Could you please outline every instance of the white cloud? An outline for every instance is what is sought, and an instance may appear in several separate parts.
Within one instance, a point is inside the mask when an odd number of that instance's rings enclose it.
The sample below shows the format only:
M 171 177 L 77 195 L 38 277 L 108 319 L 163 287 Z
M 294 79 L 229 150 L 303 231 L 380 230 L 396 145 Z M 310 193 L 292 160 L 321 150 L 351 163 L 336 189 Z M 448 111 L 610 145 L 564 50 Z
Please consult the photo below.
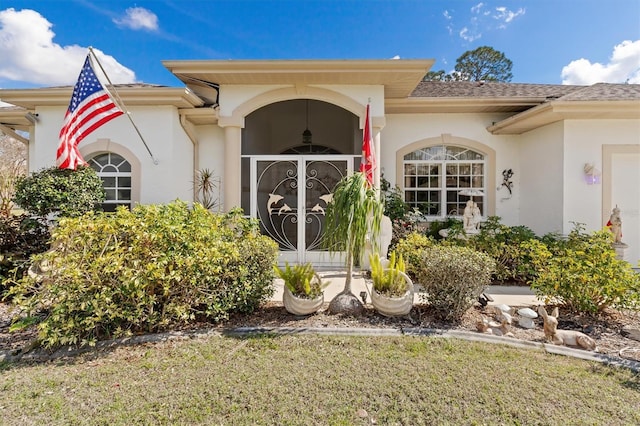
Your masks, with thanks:
M 496 12 L 493 16 L 494 19 L 501 21 L 505 23 L 509 23 L 513 21 L 517 17 L 525 14 L 527 10 L 521 8 L 514 12 L 514 11 L 509 10 L 505 7 L 496 7 Z
M 588 59 L 582 58 L 571 62 L 562 69 L 562 84 L 583 85 L 591 85 L 599 82 L 616 83 L 627 83 L 640 84 L 640 40 L 632 41 L 628 39 L 613 47 L 613 52 L 608 63 L 602 64 L 597 62 L 591 63 Z
M 470 13 L 469 22 L 461 27 L 457 34 L 468 43 L 476 40 L 482 38 L 484 32 L 496 30 L 505 30 L 517 17 L 525 15 L 527 9 L 521 8 L 515 11 L 508 9 L 502 5 L 493 9 L 489 9 L 485 3 L 480 2 L 470 8 Z M 447 28 L 450 34 L 454 33 L 453 18 L 453 14 L 447 9 L 443 14 L 444 18 L 448 21 Z
M 146 29 L 144 30 L 157 31 L 158 29 L 158 18 L 154 13 L 147 9 L 140 7 L 126 8 L 125 15 L 121 18 L 117 18 L 113 19 L 113 22 L 122 27 L 126 27 L 135 30 Z
M 53 24 L 36 11 L 27 9 L 17 11 L 12 8 L 0 11 L 0 53 L 0 80 L 7 80 L 47 86 L 68 85 L 75 84 L 88 51 L 87 47 L 76 45 L 61 46 L 53 41 L 55 34 L 52 30 Z M 93 49 L 113 83 L 129 83 L 137 81 L 134 72 L 120 64 L 111 56 L 106 55 L 99 50 Z

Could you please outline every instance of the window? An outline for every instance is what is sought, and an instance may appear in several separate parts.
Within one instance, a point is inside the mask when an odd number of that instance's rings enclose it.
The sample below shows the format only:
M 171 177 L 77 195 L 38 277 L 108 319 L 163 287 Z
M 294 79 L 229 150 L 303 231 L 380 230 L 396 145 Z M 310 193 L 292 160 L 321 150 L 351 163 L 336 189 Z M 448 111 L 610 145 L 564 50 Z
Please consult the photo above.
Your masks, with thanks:
M 404 156 L 403 163 L 403 185 L 405 202 L 412 208 L 417 208 L 428 216 L 434 218 L 442 218 L 446 216 L 462 216 L 467 200 L 473 198 L 484 215 L 485 195 L 472 196 L 459 194 L 466 191 L 477 190 L 485 194 L 485 177 L 486 163 L 484 155 L 464 147 L 444 145 L 438 145 L 419 149 Z
M 131 182 L 131 164 L 119 155 L 108 151 L 108 153 L 100 154 L 88 160 L 89 165 L 94 169 L 102 180 L 106 195 L 106 199 L 102 206 L 105 212 L 111 212 L 115 211 L 116 207 L 122 205 L 131 208 L 132 201 L 131 196 L 132 183 Z

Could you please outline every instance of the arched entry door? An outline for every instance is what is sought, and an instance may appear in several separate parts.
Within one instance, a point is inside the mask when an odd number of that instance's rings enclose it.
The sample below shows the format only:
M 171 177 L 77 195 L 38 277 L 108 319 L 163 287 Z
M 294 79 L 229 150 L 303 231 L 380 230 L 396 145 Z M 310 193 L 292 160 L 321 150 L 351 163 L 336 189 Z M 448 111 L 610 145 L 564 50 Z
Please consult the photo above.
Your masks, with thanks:
M 259 155 L 250 157 L 251 193 L 251 216 L 259 219 L 262 232 L 275 240 L 280 248 L 280 260 L 299 263 L 311 262 L 315 265 L 335 265 L 343 263 L 340 255 L 330 255 L 321 242 L 326 206 L 331 200 L 335 186 L 345 176 L 353 172 L 355 155 L 279 155 L 275 156 Z

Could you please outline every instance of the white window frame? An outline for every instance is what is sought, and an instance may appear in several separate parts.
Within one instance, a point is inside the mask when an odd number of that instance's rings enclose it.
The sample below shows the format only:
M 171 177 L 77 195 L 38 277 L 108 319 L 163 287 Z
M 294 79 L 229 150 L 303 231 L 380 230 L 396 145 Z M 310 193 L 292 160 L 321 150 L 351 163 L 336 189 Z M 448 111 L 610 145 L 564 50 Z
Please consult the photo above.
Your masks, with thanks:
M 463 214 L 464 206 L 469 199 L 473 199 L 480 207 L 482 216 L 486 218 L 488 171 L 488 159 L 486 155 L 476 149 L 464 146 L 448 144 L 423 146 L 404 155 L 402 162 L 402 177 L 403 199 L 411 208 L 418 207 L 422 204 L 431 202 L 438 203 L 436 208 L 423 208 L 426 218 L 430 220 L 439 220 L 448 217 L 460 218 Z M 482 191 L 484 195 L 472 197 L 458 194 L 464 189 L 476 189 Z M 457 173 L 447 175 L 448 166 L 457 168 Z M 447 179 L 453 179 L 457 182 L 456 186 L 447 186 Z M 412 166 L 416 173 L 408 175 L 407 172 Z M 460 166 L 469 166 L 460 175 Z M 449 194 L 455 194 L 453 201 L 447 198 Z M 433 174 L 434 167 L 438 168 L 437 173 Z M 421 192 L 426 194 L 420 197 Z M 469 155 L 474 158 L 469 159 Z

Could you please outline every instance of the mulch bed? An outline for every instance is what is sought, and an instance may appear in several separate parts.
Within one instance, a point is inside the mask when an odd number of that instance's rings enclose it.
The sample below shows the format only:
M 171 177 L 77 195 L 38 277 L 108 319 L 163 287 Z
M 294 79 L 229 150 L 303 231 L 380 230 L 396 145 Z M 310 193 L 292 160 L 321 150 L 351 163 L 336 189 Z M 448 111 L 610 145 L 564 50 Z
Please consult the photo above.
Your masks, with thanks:
M 416 304 L 408 316 L 397 318 L 388 318 L 380 315 L 368 304 L 362 316 L 354 316 L 331 315 L 326 312 L 327 304 L 316 314 L 303 317 L 294 316 L 286 312 L 282 304 L 278 302 L 268 302 L 254 313 L 245 315 L 233 315 L 229 320 L 219 324 L 198 323 L 180 327 L 180 331 L 221 330 L 243 327 L 255 327 L 272 328 L 276 327 L 297 328 L 324 328 L 328 329 L 359 328 L 395 329 L 420 328 L 451 330 L 477 331 L 477 324 L 484 319 L 495 319 L 495 312 L 491 306 L 483 307 L 477 304 L 465 314 L 458 324 L 446 323 L 435 319 L 428 306 Z M 580 330 L 594 339 L 598 346 L 598 353 L 629 360 L 640 361 L 640 342 L 623 335 L 623 330 L 633 329 L 640 330 L 640 312 L 620 312 L 611 310 L 598 317 L 559 315 L 559 329 L 571 329 Z M 9 327 L 14 313 L 9 305 L 0 302 L 0 352 L 24 350 L 31 346 L 36 336 L 36 331 L 34 327 L 19 332 L 9 333 Z M 536 329 L 524 329 L 517 325 L 518 315 L 514 314 L 514 324 L 509 329 L 515 339 L 537 342 L 545 342 L 541 318 L 536 319 Z

